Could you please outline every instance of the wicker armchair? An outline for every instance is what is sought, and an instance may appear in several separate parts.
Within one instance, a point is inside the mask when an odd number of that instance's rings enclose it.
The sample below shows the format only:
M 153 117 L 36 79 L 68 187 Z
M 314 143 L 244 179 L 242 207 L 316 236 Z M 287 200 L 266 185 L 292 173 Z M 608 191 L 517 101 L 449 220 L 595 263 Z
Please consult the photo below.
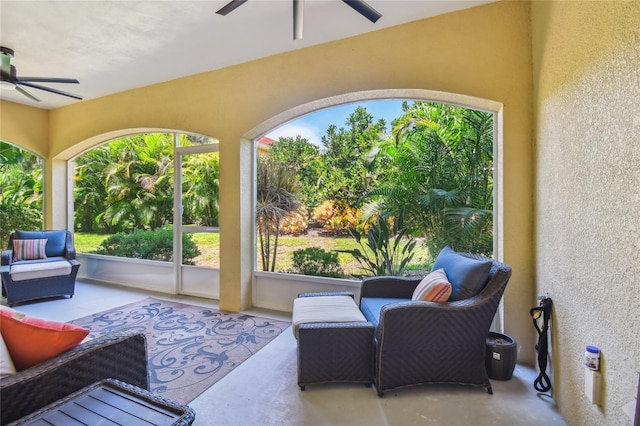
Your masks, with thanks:
M 113 378 L 147 390 L 149 389 L 149 381 L 147 365 L 146 340 L 144 334 L 133 332 L 115 332 L 86 342 L 52 359 L 12 375 L 0 378 L 0 424 L 6 424 L 28 415 L 53 402 L 63 398 L 95 382 L 108 378 Z
M 0 260 L 0 273 L 2 281 L 2 295 L 6 297 L 9 306 L 19 303 L 38 299 L 59 296 L 74 296 L 75 283 L 80 264 L 76 259 L 76 253 L 73 243 L 73 237 L 71 232 L 67 230 L 25 231 L 18 230 L 10 235 L 8 248 L 2 252 Z M 47 239 L 45 259 L 24 260 L 14 261 L 13 240 L 20 240 Z M 22 268 L 33 268 L 34 266 L 40 269 L 35 276 L 28 279 L 14 279 L 14 270 Z M 49 275 L 41 269 L 46 269 L 48 265 L 55 267 L 62 265 L 63 272 L 53 272 Z M 52 269 L 52 271 L 58 271 L 61 269 Z M 34 274 L 30 270 L 27 274 Z
M 379 396 L 383 395 L 384 391 L 412 385 L 444 383 L 483 386 L 492 395 L 492 389 L 485 367 L 485 346 L 491 323 L 511 274 L 511 267 L 490 259 L 492 263 L 488 281 L 480 293 L 470 298 L 451 302 L 438 303 L 421 301 L 410 301 L 414 291 L 421 278 L 379 277 L 364 279 L 361 291 L 361 304 L 366 297 L 381 304 L 375 336 L 374 382 Z M 459 253 L 464 256 L 480 260 L 488 260 L 480 256 Z

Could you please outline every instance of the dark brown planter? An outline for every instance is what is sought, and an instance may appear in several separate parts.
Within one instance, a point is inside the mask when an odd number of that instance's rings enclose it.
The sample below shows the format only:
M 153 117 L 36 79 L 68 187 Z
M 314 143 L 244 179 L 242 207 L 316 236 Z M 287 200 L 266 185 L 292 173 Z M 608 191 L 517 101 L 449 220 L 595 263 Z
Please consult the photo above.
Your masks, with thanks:
M 512 376 L 517 360 L 517 344 L 515 339 L 505 334 L 490 331 L 486 341 L 486 349 L 485 364 L 488 375 L 490 379 L 501 380 L 509 380 Z

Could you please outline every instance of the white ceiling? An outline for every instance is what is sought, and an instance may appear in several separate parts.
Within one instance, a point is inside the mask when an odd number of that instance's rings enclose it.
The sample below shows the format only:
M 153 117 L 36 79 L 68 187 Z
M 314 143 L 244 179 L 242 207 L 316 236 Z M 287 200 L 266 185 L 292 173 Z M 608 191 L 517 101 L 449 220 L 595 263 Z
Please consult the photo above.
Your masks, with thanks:
M 68 1 L 0 0 L 0 45 L 13 49 L 15 53 L 12 63 L 17 69 L 17 76 L 77 78 L 81 84 L 41 84 L 50 87 L 80 95 L 86 100 L 194 74 L 360 34 L 490 2 L 495 0 L 410 0 L 367 0 L 368 4 L 383 15 L 374 25 L 340 0 L 306 0 L 304 8 L 304 38 L 293 41 L 293 9 L 291 0 L 250 0 L 225 17 L 214 13 L 229 0 L 206 0 Z M 37 103 L 15 91 L 1 90 L 0 95 L 2 99 L 50 109 L 82 101 L 34 89 L 26 88 L 43 102 Z

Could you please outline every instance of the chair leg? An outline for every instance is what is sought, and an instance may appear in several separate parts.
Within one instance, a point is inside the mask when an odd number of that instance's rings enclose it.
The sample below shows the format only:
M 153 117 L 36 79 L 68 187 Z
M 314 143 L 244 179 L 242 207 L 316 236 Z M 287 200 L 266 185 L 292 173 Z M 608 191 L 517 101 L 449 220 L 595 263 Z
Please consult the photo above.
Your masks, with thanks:
M 491 386 L 487 386 L 486 389 L 488 393 L 488 394 L 492 395 L 493 393 L 492 387 Z

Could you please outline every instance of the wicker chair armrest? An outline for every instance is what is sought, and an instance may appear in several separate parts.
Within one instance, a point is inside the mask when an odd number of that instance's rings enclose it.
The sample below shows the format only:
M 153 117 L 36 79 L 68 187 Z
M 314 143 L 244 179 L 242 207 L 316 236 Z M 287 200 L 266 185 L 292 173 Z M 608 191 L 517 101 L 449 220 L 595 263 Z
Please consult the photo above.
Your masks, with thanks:
M 365 278 L 362 283 L 361 292 L 361 297 L 391 298 L 410 299 L 412 296 L 415 289 L 422 279 L 421 277 L 408 277 L 386 276 L 382 276 L 376 277 Z
M 467 339 L 469 335 L 476 335 L 479 340 L 487 337 L 483 330 L 488 331 L 504 289 L 504 285 L 496 291 L 488 294 L 482 293 L 471 298 L 452 302 L 404 301 L 385 305 L 381 309 L 379 326 L 375 337 L 379 340 L 384 338 L 388 344 L 399 347 L 406 345 L 412 346 L 425 345 L 432 345 L 434 341 L 445 342 L 459 340 L 458 330 L 465 330 L 463 338 Z M 478 330 L 474 334 L 471 330 Z
M 75 247 L 71 246 L 72 247 L 67 246 L 65 250 L 65 256 L 67 260 L 75 260 L 76 258 L 76 252 Z
M 298 298 L 307 297 L 328 296 L 349 296 L 353 298 L 354 298 L 354 294 L 353 292 L 343 291 L 337 291 L 335 292 L 314 292 L 302 293 L 298 294 Z
M 2 251 L 0 263 L 2 265 L 9 265 L 12 263 L 13 257 L 13 251 L 12 249 L 8 249 L 3 251 Z
M 73 235 L 71 231 L 67 230 L 66 233 L 65 246 L 64 255 L 68 261 L 76 258 L 76 252 L 73 241 Z
M 126 382 L 138 387 L 148 390 L 149 386 L 146 346 L 146 337 L 141 333 L 128 331 L 112 333 L 88 341 L 47 361 L 12 375 L 0 378 L 0 423 L 5 424 L 25 416 L 90 384 L 108 378 L 112 378 Z

